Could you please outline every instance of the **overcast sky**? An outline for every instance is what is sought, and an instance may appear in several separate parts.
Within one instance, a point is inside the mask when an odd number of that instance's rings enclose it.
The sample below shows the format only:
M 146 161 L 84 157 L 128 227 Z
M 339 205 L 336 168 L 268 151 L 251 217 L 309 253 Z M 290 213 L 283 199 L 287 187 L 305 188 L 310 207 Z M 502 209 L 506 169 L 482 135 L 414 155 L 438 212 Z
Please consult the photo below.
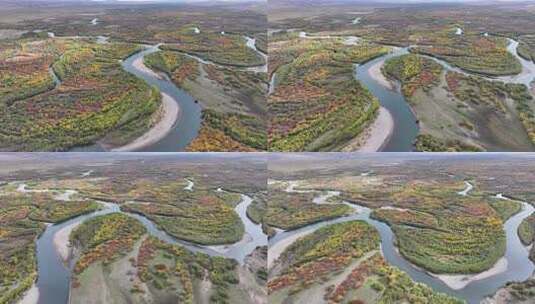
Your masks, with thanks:
M 472 0 L 340 0 L 340 2 L 371 2 L 394 3 L 415 3 L 450 2 L 460 3 L 489 2 L 535 2 L 535 0 Z M 269 5 L 269 0 L 90 0 L 97 2 L 109 1 L 128 2 L 183 2 L 187 3 L 198 2 L 265 2 L 267 1 Z
M 21 3 L 30 2 L 77 2 L 75 1 L 84 2 L 174 2 L 178 3 L 183 2 L 183 3 L 194 2 L 201 2 L 205 3 L 216 2 L 267 2 L 267 0 L 29 0 L 27 1 L 20 1 Z M 6 0 L 0 0 L 0 10 L 2 10 L 2 3 Z M 14 2 L 16 1 L 10 0 L 7 2 Z

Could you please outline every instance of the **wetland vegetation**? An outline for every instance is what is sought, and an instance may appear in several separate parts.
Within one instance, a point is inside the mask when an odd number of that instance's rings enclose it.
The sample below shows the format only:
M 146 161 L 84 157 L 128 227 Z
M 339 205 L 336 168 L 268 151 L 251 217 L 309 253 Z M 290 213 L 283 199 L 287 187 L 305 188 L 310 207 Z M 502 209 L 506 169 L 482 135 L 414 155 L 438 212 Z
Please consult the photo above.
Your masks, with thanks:
M 95 3 L 80 5 L 74 3 L 52 1 L 38 4 L 42 9 L 36 13 L 32 8 L 33 3 L 8 3 L 1 14 L 0 36 L 0 123 L 5 126 L 0 134 L 0 151 L 131 150 L 166 151 L 252 151 L 267 149 L 265 94 L 267 90 L 265 33 L 266 19 L 264 4 L 259 2 L 233 3 L 217 3 L 210 7 L 192 4 L 161 3 L 155 4 L 121 4 Z M 143 60 L 130 63 L 127 59 L 155 44 L 157 49 Z M 170 84 L 160 80 L 160 72 L 168 75 Z M 171 110 L 170 102 L 180 104 L 179 109 Z M 171 100 L 161 100 L 167 94 Z
M 535 266 L 528 252 L 533 241 L 532 219 L 535 209 L 531 202 L 534 197 L 529 186 L 532 181 L 529 172 L 535 164 L 532 155 L 442 155 L 422 154 L 356 155 L 338 153 L 315 155 L 306 154 L 279 156 L 270 160 L 269 175 L 272 180 L 267 190 L 277 195 L 281 192 L 288 196 L 283 202 L 298 201 L 321 208 L 344 206 L 350 210 L 343 214 L 336 214 L 301 224 L 302 219 L 314 216 L 315 209 L 300 208 L 301 212 L 286 221 L 297 224 L 283 227 L 267 220 L 266 224 L 278 228 L 270 240 L 270 256 L 268 260 L 268 285 L 270 301 L 281 303 L 287 302 L 386 303 L 497 303 L 489 295 L 504 293 L 521 300 L 512 303 L 528 303 L 533 300 L 532 283 Z M 267 215 L 284 208 L 284 202 L 268 206 Z
M 274 79 L 268 100 L 271 124 L 269 132 L 271 149 L 279 151 L 307 151 L 312 150 L 347 151 L 343 144 L 351 138 L 360 143 L 383 141 L 375 150 L 397 151 L 533 151 L 535 147 L 533 140 L 533 93 L 530 87 L 535 78 L 535 65 L 532 59 L 535 20 L 532 6 L 525 3 L 506 4 L 495 1 L 488 3 L 427 3 L 421 6 L 403 2 L 381 3 L 353 1 L 334 1 L 329 5 L 324 1 L 316 0 L 306 4 L 302 1 L 285 2 L 276 0 L 270 3 L 268 40 L 270 48 L 270 76 Z M 353 99 L 362 96 L 367 102 L 358 104 L 359 111 L 343 109 L 344 117 L 328 123 L 335 128 L 322 128 L 321 118 L 331 112 L 324 107 L 310 107 L 310 102 L 316 103 L 326 96 L 331 103 L 347 91 L 340 83 L 341 76 L 331 77 L 335 63 L 339 70 L 343 67 L 347 72 L 357 64 L 357 70 L 350 79 Z M 367 49 L 371 45 L 378 49 L 367 59 L 343 55 L 355 50 Z M 393 117 L 394 130 L 385 125 L 384 118 L 376 114 L 379 105 L 387 109 Z M 308 93 L 297 94 L 300 89 L 285 90 L 287 83 L 296 84 Z M 336 99 L 324 92 L 335 85 Z M 339 127 L 341 121 L 351 121 L 353 128 Z M 312 81 L 317 73 L 322 81 Z M 365 61 L 380 57 L 368 65 Z M 282 144 L 288 138 L 292 145 Z M 296 105 L 307 105 L 305 110 Z M 335 56 L 327 54 L 334 49 Z M 299 102 L 288 103 L 294 99 Z
M 138 46 L 126 43 L 99 44 L 91 40 L 71 40 L 35 39 L 30 38 L 11 42 L 2 41 L 3 61 L 1 111 L 3 130 L 1 135 L 2 151 L 66 150 L 74 146 L 89 144 L 100 139 L 104 145 L 117 146 L 130 141 L 151 126 L 153 117 L 160 105 L 159 92 L 138 79 L 123 71 L 118 61 L 139 50 Z M 58 84 L 54 83 L 56 75 Z
M 17 303 L 21 300 L 61 303 L 83 303 L 87 301 L 145 303 L 147 298 L 154 303 L 167 303 L 171 301 L 186 303 L 266 303 L 265 275 L 266 237 L 257 235 L 238 209 L 253 206 L 252 204 L 242 206 L 246 197 L 261 197 L 265 190 L 265 160 L 256 155 L 221 155 L 215 158 L 198 154 L 149 155 L 145 154 L 85 154 L 74 154 L 67 159 L 51 154 L 24 154 L 24 162 L 17 156 L 2 156 L 0 195 L 0 303 Z M 256 211 L 259 217 L 257 225 L 261 231 L 262 211 Z
M 268 102 L 270 116 L 269 145 L 271 151 L 318 151 L 335 150 L 345 145 L 364 130 L 377 115 L 379 103 L 353 76 L 353 63 L 362 63 L 387 53 L 389 48 L 373 44 L 348 45 L 343 39 L 307 39 L 292 33 L 277 33 L 270 39 L 270 75 L 276 74 L 276 86 L 273 92 L 269 95 Z

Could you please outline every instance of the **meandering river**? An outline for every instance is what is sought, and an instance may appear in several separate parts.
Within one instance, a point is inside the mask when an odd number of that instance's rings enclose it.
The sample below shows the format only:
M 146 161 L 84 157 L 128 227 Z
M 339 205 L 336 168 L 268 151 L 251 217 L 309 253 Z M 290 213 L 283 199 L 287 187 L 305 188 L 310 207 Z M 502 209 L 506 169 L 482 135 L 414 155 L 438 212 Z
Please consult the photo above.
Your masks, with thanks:
M 413 151 L 413 144 L 419 132 L 419 128 L 417 123 L 417 119 L 400 90 L 400 84 L 397 82 L 395 90 L 391 90 L 372 77 L 370 69 L 378 62 L 409 53 L 409 48 L 395 48 L 391 53 L 371 61 L 356 68 L 356 78 L 364 84 L 379 100 L 382 106 L 389 110 L 393 117 L 395 126 L 392 135 L 382 149 L 383 151 L 392 152 L 396 152 Z M 495 77 L 489 77 L 471 73 L 456 67 L 442 60 L 433 57 L 425 56 L 434 60 L 443 66 L 447 70 L 458 72 L 466 75 L 482 77 L 490 81 L 499 80 L 508 83 L 517 83 L 526 85 L 529 89 L 531 83 L 535 78 L 535 63 L 524 59 L 517 54 L 518 42 L 512 39 L 508 39 L 509 43 L 507 50 L 518 59 L 522 66 L 522 72 L 518 75 Z
M 409 53 L 410 47 L 400 48 L 395 46 L 390 53 L 360 65 L 356 65 L 355 74 L 356 79 L 360 81 L 370 90 L 372 94 L 378 98 L 381 105 L 389 111 L 393 118 L 394 122 L 394 128 L 392 133 L 386 143 L 382 146 L 381 150 L 387 152 L 409 152 L 414 150 L 414 142 L 419 132 L 419 128 L 416 117 L 414 113 L 401 92 L 400 84 L 396 83 L 394 89 L 389 88 L 379 81 L 373 78 L 371 69 L 377 64 L 382 61 Z M 466 75 L 482 77 L 488 80 L 499 80 L 508 83 L 517 83 L 526 85 L 529 89 L 531 83 L 535 80 L 535 63 L 524 59 L 517 54 L 518 41 L 508 38 L 509 43 L 507 49 L 519 61 L 522 66 L 522 72 L 518 75 L 495 77 L 490 77 L 472 73 L 453 66 L 445 61 L 429 56 L 424 56 L 434 60 L 440 64 L 447 70 L 458 72 Z M 348 36 L 316 35 L 311 36 L 304 32 L 300 32 L 299 37 L 305 39 L 323 39 L 344 38 L 346 43 L 355 41 L 359 37 Z M 274 91 L 276 84 L 274 80 L 276 75 L 273 73 L 271 81 L 269 95 Z M 463 30 L 456 27 L 456 33 L 462 36 Z
M 154 143 L 145 146 L 135 150 L 143 152 L 176 152 L 183 151 L 193 139 L 197 137 L 202 122 L 201 113 L 202 109 L 197 100 L 186 91 L 175 85 L 170 78 L 163 74 L 156 73 L 142 64 L 144 56 L 160 51 L 158 44 L 153 46 L 149 46 L 144 50 L 129 57 L 122 62 L 123 69 L 139 78 L 143 79 L 150 85 L 158 88 L 160 92 L 168 95 L 179 105 L 179 112 L 177 120 L 171 130 L 162 138 Z M 196 60 L 202 64 L 208 64 L 226 68 L 230 67 L 252 72 L 263 73 L 267 72 L 267 55 L 256 48 L 256 39 L 247 36 L 244 36 L 246 46 L 256 52 L 264 61 L 262 65 L 250 67 L 240 68 L 218 64 L 191 54 L 183 53 L 187 56 Z M 69 151 L 76 152 L 101 152 L 106 150 L 101 145 L 97 144 L 75 147 Z M 107 37 L 100 36 L 96 38 L 99 43 L 107 43 Z M 57 86 L 59 81 L 54 73 L 51 71 Z
M 160 140 L 137 150 L 143 152 L 173 152 L 184 151 L 186 147 L 198 134 L 201 124 L 201 107 L 191 95 L 184 90 L 178 87 L 165 75 L 161 75 L 147 69 L 144 65 L 140 65 L 146 55 L 159 51 L 159 45 L 146 47 L 146 49 L 131 56 L 122 62 L 122 67 L 128 72 L 145 81 L 150 85 L 158 88 L 160 92 L 168 95 L 178 104 L 179 108 L 178 118 L 170 131 Z M 102 152 L 106 150 L 99 144 L 75 147 L 70 150 L 72 152 Z
M 242 240 L 233 244 L 218 246 L 205 246 L 196 244 L 178 239 L 168 234 L 146 217 L 141 215 L 122 211 L 119 204 L 100 201 L 102 209 L 98 211 L 76 217 L 67 221 L 57 224 L 49 224 L 43 233 L 36 242 L 38 274 L 38 279 L 35 285 L 39 291 L 38 304 L 59 303 L 68 303 L 70 288 L 71 271 L 74 265 L 65 266 L 63 260 L 54 243 L 54 236 L 61 230 L 69 226 L 76 225 L 95 217 L 112 213 L 122 213 L 137 219 L 144 225 L 149 234 L 165 242 L 182 246 L 193 252 L 201 252 L 213 256 L 221 256 L 234 259 L 243 264 L 245 259 L 256 247 L 267 245 L 267 235 L 264 234 L 260 225 L 253 222 L 247 216 L 246 211 L 253 199 L 241 193 L 241 202 L 234 208 L 243 223 L 245 230 Z M 69 200 L 74 195 L 78 195 L 77 190 L 47 190 L 37 190 L 27 189 L 27 184 L 19 184 L 17 191 L 22 192 L 53 192 L 58 199 Z M 192 180 L 187 180 L 188 184 L 185 190 L 194 191 Z M 214 191 L 225 191 L 220 188 Z
M 414 281 L 423 283 L 436 290 L 465 300 L 470 304 L 479 304 L 485 297 L 493 294 L 501 287 L 510 281 L 522 281 L 528 279 L 535 270 L 535 265 L 529 259 L 529 249 L 521 243 L 517 233 L 517 229 L 523 219 L 535 212 L 535 208 L 530 204 L 521 201 L 522 211 L 514 215 L 504 223 L 504 230 L 506 234 L 506 251 L 504 258 L 507 264 L 505 271 L 490 274 L 484 278 L 472 281 L 463 288 L 457 289 L 451 288 L 440 279 L 424 270 L 415 266 L 400 255 L 395 245 L 395 236 L 387 224 L 370 218 L 372 210 L 363 206 L 345 202 L 349 206 L 356 212 L 348 216 L 321 222 L 290 231 L 280 231 L 269 240 L 268 267 L 271 267 L 280 254 L 290 245 L 299 238 L 309 234 L 322 227 L 336 223 L 358 220 L 362 220 L 374 226 L 378 231 L 381 237 L 381 252 L 389 264 L 397 267 L 408 274 Z M 474 186 L 466 181 L 466 188 L 458 195 L 468 194 Z M 495 196 L 500 199 L 510 199 L 500 193 Z M 298 190 L 300 191 L 317 192 L 313 190 Z M 292 191 L 295 186 L 287 189 Z M 321 191 L 318 195 L 324 195 Z
M 413 151 L 413 144 L 419 132 L 417 120 L 413 112 L 402 93 L 399 85 L 393 90 L 387 88 L 372 77 L 370 70 L 372 67 L 382 61 L 409 53 L 407 48 L 395 48 L 392 52 L 384 56 L 379 57 L 364 64 L 356 66 L 355 76 L 373 95 L 379 99 L 380 104 L 390 112 L 394 121 L 394 127 L 392 133 L 387 142 L 382 148 L 382 151 Z

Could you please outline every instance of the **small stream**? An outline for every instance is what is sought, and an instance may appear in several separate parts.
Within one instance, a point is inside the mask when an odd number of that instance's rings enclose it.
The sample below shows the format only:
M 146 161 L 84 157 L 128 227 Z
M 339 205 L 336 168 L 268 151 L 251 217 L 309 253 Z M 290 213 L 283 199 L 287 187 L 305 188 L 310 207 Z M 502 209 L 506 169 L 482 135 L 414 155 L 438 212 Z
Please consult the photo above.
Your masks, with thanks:
M 479 304 L 485 297 L 493 294 L 501 287 L 510 281 L 523 281 L 530 277 L 535 270 L 535 265 L 529 259 L 529 249 L 521 243 L 517 233 L 517 229 L 523 219 L 535 212 L 535 208 L 526 202 L 522 202 L 522 211 L 513 216 L 503 224 L 506 235 L 506 252 L 504 257 L 507 261 L 507 270 L 482 279 L 473 281 L 461 289 L 452 289 L 441 280 L 422 269 L 415 266 L 399 254 L 395 245 L 395 236 L 387 224 L 370 218 L 372 210 L 363 206 L 344 202 L 353 208 L 356 212 L 348 216 L 321 222 L 290 231 L 279 230 L 277 234 L 268 241 L 270 250 L 278 246 L 283 246 L 276 249 L 278 253 L 282 252 L 281 248 L 286 248 L 298 238 L 309 234 L 322 227 L 337 223 L 358 220 L 362 220 L 374 226 L 379 232 L 381 239 L 381 250 L 384 257 L 389 264 L 397 267 L 408 274 L 414 281 L 426 284 L 434 290 L 448 294 L 465 300 L 470 304 Z M 466 188 L 458 194 L 467 193 L 474 187 L 466 181 Z M 278 256 L 273 257 L 268 256 L 268 268 Z M 495 196 L 500 199 L 510 199 L 501 194 Z M 287 239 L 292 241 L 287 243 L 281 242 Z M 313 189 L 308 192 L 315 192 Z
M 254 51 L 259 55 L 261 56 L 264 62 L 264 64 L 260 66 L 246 68 L 247 71 L 250 71 L 258 73 L 267 73 L 268 71 L 268 55 L 264 53 L 257 49 L 256 44 L 256 39 L 246 36 L 245 35 L 246 42 L 246 46 L 253 50 Z
M 270 80 L 268 92 L 268 95 L 270 95 L 274 92 L 276 84 L 276 73 L 273 73 Z
M 467 181 L 465 181 L 465 186 L 467 187 L 463 190 L 457 193 L 460 195 L 463 196 L 467 196 L 469 192 L 473 189 L 473 185 Z
M 514 83 L 523 84 L 530 88 L 531 83 L 535 80 L 535 62 L 527 60 L 518 55 L 517 50 L 519 43 L 518 41 L 508 38 L 509 44 L 507 49 L 509 53 L 515 56 L 522 66 L 522 71 L 520 74 L 509 76 L 505 76 L 497 77 L 498 80 L 508 83 Z
M 245 232 L 242 240 L 234 244 L 217 246 L 205 246 L 178 239 L 168 234 L 146 217 L 142 215 L 122 211 L 118 204 L 108 202 L 98 201 L 102 206 L 101 210 L 76 217 L 58 224 L 49 224 L 41 236 L 37 239 L 36 244 L 38 272 L 38 279 L 35 285 L 39 291 L 39 304 L 62 303 L 68 303 L 70 288 L 71 271 L 74 265 L 65 266 L 61 257 L 56 249 L 53 240 L 56 233 L 67 226 L 78 224 L 95 217 L 112 213 L 122 213 L 134 218 L 141 222 L 147 230 L 147 233 L 167 243 L 179 245 L 193 252 L 199 252 L 214 256 L 221 256 L 237 260 L 242 266 L 246 256 L 259 246 L 266 246 L 268 237 L 263 232 L 261 226 L 254 223 L 248 218 L 246 211 L 253 199 L 241 193 L 241 202 L 234 208 L 244 225 Z M 24 193 L 35 192 L 53 192 L 57 199 L 69 201 L 71 196 L 79 193 L 75 190 L 28 190 L 26 184 L 19 184 L 17 191 Z M 185 187 L 193 191 L 193 181 L 186 180 L 190 183 Z M 225 191 L 221 188 L 214 191 Z

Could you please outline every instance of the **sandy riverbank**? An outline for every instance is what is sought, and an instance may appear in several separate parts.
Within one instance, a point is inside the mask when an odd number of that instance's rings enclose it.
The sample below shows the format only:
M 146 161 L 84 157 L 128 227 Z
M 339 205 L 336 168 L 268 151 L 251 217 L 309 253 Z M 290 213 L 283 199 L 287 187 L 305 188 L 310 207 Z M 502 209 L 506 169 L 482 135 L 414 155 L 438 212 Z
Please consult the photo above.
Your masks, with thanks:
M 269 270 L 273 265 L 274 261 L 276 261 L 279 257 L 284 251 L 284 250 L 292 244 L 298 239 L 307 235 L 310 234 L 315 231 L 315 229 L 311 229 L 306 231 L 305 231 L 298 233 L 297 233 L 286 238 L 269 247 L 267 262 L 268 268 Z
M 78 222 L 64 227 L 55 233 L 53 239 L 53 243 L 57 252 L 62 257 L 63 262 L 67 262 L 70 256 L 69 237 L 72 231 L 82 223 Z
M 157 123 L 143 135 L 127 145 L 110 150 L 113 152 L 135 151 L 155 143 L 165 137 L 172 129 L 179 116 L 179 112 L 180 110 L 177 102 L 173 98 L 162 92 L 162 107 L 161 109 L 162 113 L 160 121 Z
M 143 61 L 143 58 L 145 57 L 141 57 L 137 59 L 131 64 L 138 70 L 140 70 L 149 75 L 155 78 L 160 79 L 164 79 L 164 77 L 146 66 Z
M 394 127 L 394 121 L 390 112 L 385 107 L 380 107 L 379 114 L 372 124 L 360 135 L 353 140 L 342 149 L 342 152 L 350 152 L 354 151 L 363 152 L 375 152 L 380 150 L 392 135 Z
M 465 275 L 440 275 L 431 273 L 429 274 L 439 279 L 452 289 L 457 290 L 462 289 L 472 282 L 488 278 L 507 271 L 508 264 L 507 259 L 502 257 L 493 267 L 483 272 L 477 274 Z
M 20 304 L 36 304 L 38 303 L 39 295 L 39 290 L 35 284 L 25 293 L 25 294 L 23 298 L 17 303 Z
M 388 80 L 383 74 L 381 70 L 383 66 L 385 61 L 383 59 L 372 66 L 371 66 L 369 70 L 368 70 L 371 77 L 373 79 L 380 84 L 390 90 L 394 90 L 394 86 L 391 81 Z

